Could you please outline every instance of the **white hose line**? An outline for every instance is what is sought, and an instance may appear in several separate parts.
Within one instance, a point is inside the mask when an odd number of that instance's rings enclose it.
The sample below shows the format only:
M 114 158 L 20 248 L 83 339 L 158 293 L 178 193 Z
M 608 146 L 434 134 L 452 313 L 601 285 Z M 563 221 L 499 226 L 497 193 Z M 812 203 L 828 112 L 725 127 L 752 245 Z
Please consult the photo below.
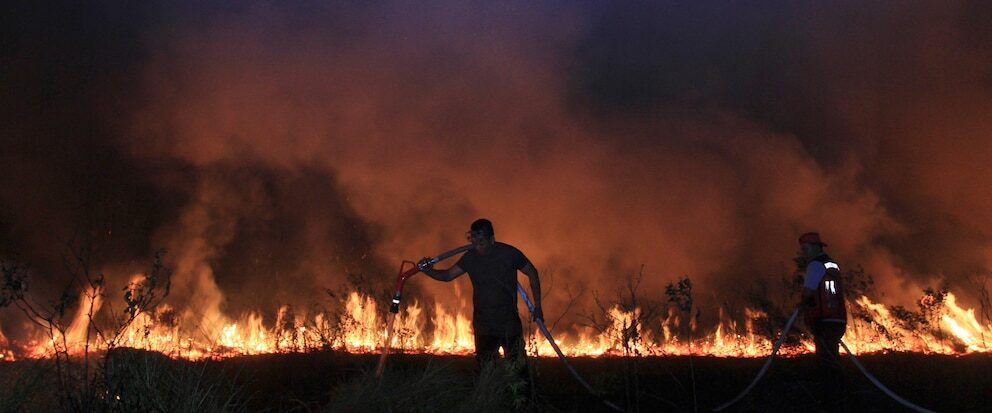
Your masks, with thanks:
M 746 394 L 750 392 L 767 371 L 773 360 L 776 356 L 783 342 L 795 320 L 799 312 L 799 308 L 796 308 L 790 317 L 783 330 L 779 338 L 774 345 L 772 353 L 767 359 L 763 367 L 752 381 L 738 396 L 722 405 L 713 409 L 714 413 L 720 411 L 732 405 L 742 399 Z
M 546 326 L 543 319 L 536 319 L 539 328 L 565 366 L 583 387 L 585 387 L 589 393 L 600 398 L 604 404 L 613 409 L 620 412 L 625 411 L 617 405 L 597 395 L 593 389 L 581 376 L 569 362 L 553 338 Z M 521 284 L 517 283 L 517 288 L 527 307 L 532 315 L 534 312 L 534 306 Z
M 851 358 L 852 361 L 865 376 L 879 389 L 891 398 L 909 409 L 922 413 L 935 413 L 934 411 L 923 408 L 911 403 L 897 395 L 885 386 L 864 367 L 843 341 L 839 342 Z

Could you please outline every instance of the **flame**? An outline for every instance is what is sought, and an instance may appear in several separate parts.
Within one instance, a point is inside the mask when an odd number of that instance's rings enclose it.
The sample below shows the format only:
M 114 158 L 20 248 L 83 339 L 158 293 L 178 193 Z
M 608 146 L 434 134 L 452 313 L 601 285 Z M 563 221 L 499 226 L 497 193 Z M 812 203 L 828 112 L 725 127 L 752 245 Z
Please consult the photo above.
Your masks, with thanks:
M 13 353 L 9 348 L 10 344 L 8 339 L 4 336 L 2 327 L 0 330 L 0 362 L 7 361 L 14 361 L 16 360 Z
M 157 351 L 175 358 L 198 359 L 285 352 L 304 352 L 327 348 L 355 353 L 378 353 L 387 337 L 385 312 L 372 297 L 351 291 L 342 302 L 340 315 L 327 312 L 300 314 L 288 305 L 279 309 L 274 325 L 269 325 L 259 313 L 252 312 L 235 321 L 222 320 L 214 331 L 196 331 L 185 328 L 178 322 L 173 309 L 164 305 L 152 311 L 141 312 L 116 338 L 105 344 Z M 606 310 L 604 324 L 597 327 L 579 326 L 554 333 L 557 343 L 566 355 L 595 357 L 609 355 L 704 355 L 724 357 L 762 357 L 770 353 L 773 342 L 756 327 L 768 324 L 768 313 L 746 307 L 743 320 L 735 320 L 720 308 L 718 324 L 702 332 L 695 319 L 672 308 L 666 313 L 652 318 L 644 317 L 639 307 L 628 311 L 616 306 Z M 852 314 L 844 341 L 857 353 L 904 351 L 943 354 L 959 354 L 990 351 L 989 340 L 992 336 L 992 325 L 983 325 L 976 317 L 974 309 L 960 308 L 955 295 L 948 293 L 938 314 L 933 315 L 934 323 L 915 328 L 884 305 L 863 296 L 848 304 Z M 475 349 L 470 319 L 461 313 L 436 304 L 428 308 L 413 300 L 395 317 L 390 341 L 395 352 L 471 355 Z M 91 343 L 101 343 L 88 328 L 89 312 L 79 310 L 62 337 L 58 332 L 44 340 L 28 343 L 27 357 L 43 357 L 57 351 L 81 352 L 88 336 Z M 554 356 L 554 349 L 534 327 L 528 339 L 530 353 L 539 356 Z M 782 350 L 784 354 L 798 354 L 814 351 L 812 341 L 805 334 L 800 341 Z M 100 290 L 82 293 L 80 309 L 101 307 Z M 0 360 L 13 360 L 16 353 L 4 337 L 0 335 Z
M 42 345 L 32 345 L 27 352 L 29 357 L 40 358 L 53 354 L 57 351 L 75 353 L 92 346 L 96 348 L 100 348 L 101 339 L 91 327 L 91 319 L 101 310 L 103 287 L 84 288 L 80 295 L 78 310 L 69 324 L 63 329 L 49 329 L 47 338 L 41 341 Z

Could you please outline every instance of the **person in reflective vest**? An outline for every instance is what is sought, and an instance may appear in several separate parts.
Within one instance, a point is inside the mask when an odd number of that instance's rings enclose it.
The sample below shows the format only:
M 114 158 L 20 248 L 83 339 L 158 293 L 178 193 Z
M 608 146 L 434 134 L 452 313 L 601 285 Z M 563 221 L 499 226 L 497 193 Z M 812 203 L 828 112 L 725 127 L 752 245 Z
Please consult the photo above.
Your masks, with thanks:
M 844 379 L 839 356 L 839 343 L 846 330 L 847 316 L 843 285 L 839 264 L 828 256 L 824 251 L 825 244 L 817 232 L 808 232 L 799 237 L 802 258 L 806 263 L 802 301 L 805 323 L 813 334 L 817 359 L 817 384 L 820 401 L 830 411 L 839 410 L 843 404 L 844 392 Z

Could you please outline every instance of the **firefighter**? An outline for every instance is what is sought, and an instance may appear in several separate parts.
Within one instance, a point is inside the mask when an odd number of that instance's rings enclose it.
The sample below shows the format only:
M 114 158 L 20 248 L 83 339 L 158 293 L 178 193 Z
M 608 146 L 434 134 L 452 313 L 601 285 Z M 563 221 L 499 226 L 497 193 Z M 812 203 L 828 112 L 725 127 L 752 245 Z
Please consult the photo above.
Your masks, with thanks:
M 847 318 L 844 294 L 839 265 L 822 250 L 827 246 L 816 232 L 809 232 L 800 236 L 801 260 L 806 263 L 802 301 L 805 323 L 813 334 L 817 359 L 817 384 L 820 401 L 828 410 L 835 411 L 842 407 L 844 395 L 844 379 L 839 357 L 839 343 L 846 330 Z
M 467 272 L 473 287 L 473 328 L 475 336 L 476 358 L 481 366 L 498 358 L 501 346 L 507 359 L 521 368 L 525 368 L 525 356 L 521 322 L 517 308 L 517 276 L 518 270 L 528 276 L 535 306 L 533 318 L 543 320 L 540 284 L 538 271 L 523 253 L 511 245 L 496 241 L 492 224 L 488 219 L 478 219 L 472 223 L 466 237 L 475 248 L 469 250 L 449 269 L 424 268 L 423 273 L 439 281 L 451 281 Z

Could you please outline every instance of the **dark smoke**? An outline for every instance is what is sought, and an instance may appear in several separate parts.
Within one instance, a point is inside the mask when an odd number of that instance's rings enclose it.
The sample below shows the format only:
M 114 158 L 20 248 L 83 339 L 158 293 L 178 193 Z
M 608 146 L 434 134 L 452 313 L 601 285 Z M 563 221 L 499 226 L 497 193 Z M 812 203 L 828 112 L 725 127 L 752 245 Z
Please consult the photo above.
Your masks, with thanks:
M 989 272 L 992 235 L 992 198 L 989 194 L 992 117 L 992 31 L 986 23 L 992 8 L 980 2 L 764 3 L 615 4 L 442 2 L 284 3 L 258 1 L 239 5 L 162 3 L 17 6 L 3 24 L 0 204 L 0 255 L 30 262 L 39 290 L 60 288 L 62 242 L 86 237 L 97 245 L 102 269 L 119 281 L 144 268 L 159 247 L 177 270 L 173 304 L 235 316 L 252 309 L 272 314 L 281 303 L 310 303 L 351 274 L 364 274 L 377 286 L 387 283 L 400 259 L 413 259 L 461 244 L 467 224 L 481 215 L 494 220 L 497 238 L 519 246 L 557 285 L 546 307 L 562 304 L 565 283 L 611 292 L 644 264 L 646 293 L 661 298 L 664 285 L 684 274 L 694 279 L 708 314 L 752 280 L 774 282 L 790 272 L 799 232 L 819 230 L 841 263 L 864 266 L 893 303 L 916 297 L 923 286 L 946 282 L 962 288 L 965 277 Z M 415 288 L 445 298 L 453 287 L 418 279 Z M 453 286 L 465 297 L 465 279 Z

